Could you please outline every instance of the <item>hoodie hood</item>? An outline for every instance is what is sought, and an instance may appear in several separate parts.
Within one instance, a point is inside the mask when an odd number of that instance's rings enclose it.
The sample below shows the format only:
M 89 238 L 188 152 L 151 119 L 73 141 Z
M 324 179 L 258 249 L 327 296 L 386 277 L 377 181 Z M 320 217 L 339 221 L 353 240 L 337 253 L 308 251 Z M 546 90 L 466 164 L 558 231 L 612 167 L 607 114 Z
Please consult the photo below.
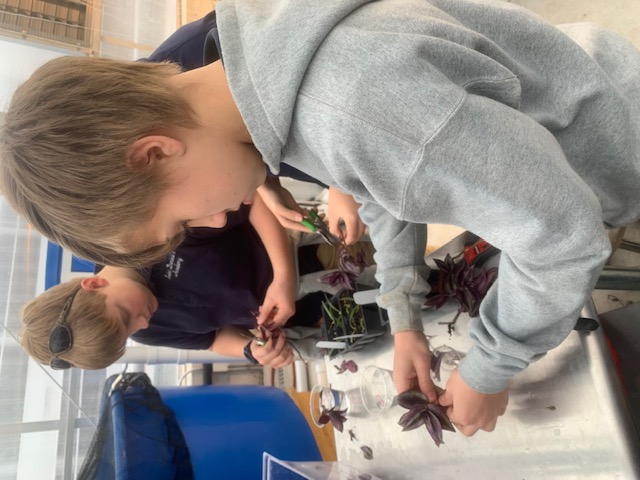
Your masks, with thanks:
M 328 0 L 321 2 L 313 1 L 287 0 L 278 2 L 248 1 L 242 2 L 242 13 L 238 11 L 236 1 L 224 0 L 216 6 L 218 27 L 222 52 L 225 57 L 234 59 L 225 64 L 225 70 L 233 96 L 256 146 L 272 173 L 279 174 L 281 151 L 287 140 L 298 91 L 310 63 L 317 49 L 334 26 L 356 9 L 371 0 Z M 295 25 L 301 39 L 281 34 L 290 29 L 290 25 Z

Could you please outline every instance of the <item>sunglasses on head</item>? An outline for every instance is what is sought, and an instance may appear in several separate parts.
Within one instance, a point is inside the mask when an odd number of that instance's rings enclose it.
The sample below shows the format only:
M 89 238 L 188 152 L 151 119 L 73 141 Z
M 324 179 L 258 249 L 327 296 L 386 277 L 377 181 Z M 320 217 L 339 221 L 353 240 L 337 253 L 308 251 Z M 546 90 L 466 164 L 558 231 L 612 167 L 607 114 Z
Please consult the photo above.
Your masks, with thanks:
M 57 356 L 67 352 L 73 347 L 73 336 L 69 325 L 66 321 L 74 299 L 80 288 L 79 286 L 69 297 L 66 302 L 50 335 L 48 345 L 52 357 L 50 363 L 51 368 L 57 370 L 67 369 L 74 366 L 69 362 Z

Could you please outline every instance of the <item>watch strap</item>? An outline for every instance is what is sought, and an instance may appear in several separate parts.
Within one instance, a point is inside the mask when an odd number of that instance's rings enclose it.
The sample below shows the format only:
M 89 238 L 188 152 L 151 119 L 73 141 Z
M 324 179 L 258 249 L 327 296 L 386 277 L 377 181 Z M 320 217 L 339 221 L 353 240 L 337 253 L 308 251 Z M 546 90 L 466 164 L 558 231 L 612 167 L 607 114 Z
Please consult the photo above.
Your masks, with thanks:
M 245 357 L 251 364 L 255 365 L 259 364 L 259 362 L 253 355 L 251 351 L 251 345 L 252 341 L 251 341 L 246 344 L 246 345 L 243 350 L 243 353 Z

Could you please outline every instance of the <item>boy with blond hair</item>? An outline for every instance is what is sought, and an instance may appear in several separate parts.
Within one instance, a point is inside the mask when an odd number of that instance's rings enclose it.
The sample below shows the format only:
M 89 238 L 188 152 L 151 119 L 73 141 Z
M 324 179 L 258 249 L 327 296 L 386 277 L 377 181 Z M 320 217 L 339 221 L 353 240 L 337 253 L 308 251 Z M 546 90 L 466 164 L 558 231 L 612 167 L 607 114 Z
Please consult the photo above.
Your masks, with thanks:
M 69 281 L 52 287 L 28 303 L 22 310 L 23 323 L 21 342 L 29 354 L 41 363 L 57 368 L 73 366 L 88 369 L 105 368 L 123 355 L 126 338 L 132 338 L 142 344 L 189 349 L 207 349 L 224 356 L 245 357 L 251 362 L 278 368 L 292 361 L 292 350 L 285 341 L 289 330 L 285 327 L 278 338 L 261 345 L 251 340 L 247 330 L 256 326 L 256 311 L 265 309 L 270 311 L 269 322 L 275 326 L 293 326 L 316 327 L 322 313 L 321 302 L 326 298 L 324 292 L 312 291 L 296 299 L 297 279 L 293 259 L 278 260 L 270 251 L 269 241 L 282 232 L 287 255 L 290 248 L 283 230 L 257 198 L 254 205 L 229 214 L 227 224 L 220 229 L 194 228 L 187 232 L 185 242 L 160 262 L 140 270 L 107 266 L 94 276 Z M 315 249 L 303 247 L 298 249 L 299 276 L 324 269 Z M 267 218 L 276 231 L 267 232 L 272 237 L 262 241 L 261 234 L 265 236 L 264 223 L 259 215 Z
M 502 250 L 499 278 L 490 290 L 470 331 L 474 344 L 448 382 L 439 400 L 464 435 L 493 430 L 507 403 L 509 379 L 565 339 L 589 296 L 611 248 L 604 228 L 625 225 L 640 219 L 640 54 L 632 45 L 610 32 L 585 24 L 553 26 L 511 3 L 488 0 L 365 0 L 291 1 L 225 0 L 216 6 L 217 26 L 211 30 L 221 53 L 221 61 L 180 75 L 168 65 L 144 65 L 87 58 L 56 59 L 41 69 L 17 92 L 5 119 L 2 187 L 16 208 L 42 232 L 84 256 L 123 263 L 149 261 L 180 236 L 184 225 L 222 225 L 227 213 L 252 200 L 256 188 L 265 190 L 266 166 L 275 174 L 284 162 L 355 197 L 374 244 L 381 288 L 378 303 L 388 310 L 395 345 L 394 376 L 399 391 L 417 386 L 434 401 L 437 393 L 429 377 L 430 352 L 422 331 L 421 306 L 428 290 L 424 260 L 425 223 L 448 223 L 466 228 Z

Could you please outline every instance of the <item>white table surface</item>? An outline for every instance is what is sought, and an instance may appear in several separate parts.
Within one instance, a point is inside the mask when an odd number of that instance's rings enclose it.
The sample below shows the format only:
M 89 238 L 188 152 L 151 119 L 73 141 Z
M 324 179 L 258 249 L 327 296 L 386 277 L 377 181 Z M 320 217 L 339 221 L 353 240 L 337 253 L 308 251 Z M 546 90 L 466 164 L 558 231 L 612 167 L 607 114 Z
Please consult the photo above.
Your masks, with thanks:
M 335 431 L 338 460 L 384 479 L 455 480 L 478 479 L 532 480 L 537 479 L 640 479 L 640 443 L 608 352 L 603 333 L 600 328 L 591 333 L 572 332 L 562 344 L 512 380 L 509 407 L 492 434 L 482 431 L 471 437 L 445 431 L 443 445 L 437 448 L 424 428 L 403 433 L 397 422 L 406 409 L 395 405 L 379 416 L 349 416 L 342 433 Z M 388 334 L 361 350 L 326 359 L 328 379 L 332 387 L 344 390 L 359 388 L 359 372 L 338 374 L 336 368 L 345 359 L 355 360 L 361 372 L 369 363 L 392 370 L 393 358 L 392 336 Z M 446 305 L 439 310 L 429 309 L 423 312 L 424 327 L 433 348 L 443 344 L 465 353 L 471 344 L 467 333 L 468 315 L 459 316 L 454 333 L 449 335 L 446 326 L 437 323 L 452 320 L 457 309 L 455 305 Z M 365 460 L 361 447 L 367 444 L 373 451 L 373 460 Z M 586 309 L 583 315 L 595 318 L 595 310 Z M 347 430 L 354 432 L 358 440 L 351 440 Z M 448 374 L 444 371 L 441 386 L 445 386 Z

